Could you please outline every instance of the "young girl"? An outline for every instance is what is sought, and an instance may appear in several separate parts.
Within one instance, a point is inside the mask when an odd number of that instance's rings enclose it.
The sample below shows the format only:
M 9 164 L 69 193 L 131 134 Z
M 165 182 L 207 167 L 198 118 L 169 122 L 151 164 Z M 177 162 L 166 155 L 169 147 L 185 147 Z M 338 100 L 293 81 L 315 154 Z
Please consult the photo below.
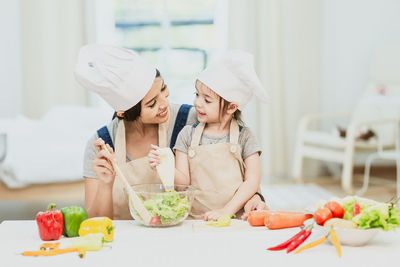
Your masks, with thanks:
M 243 126 L 241 119 L 241 110 L 250 100 L 254 92 L 262 100 L 266 100 L 266 94 L 253 68 L 253 59 L 250 54 L 239 51 L 230 51 L 223 56 L 221 60 L 210 66 L 200 74 L 196 82 L 196 96 L 194 103 L 198 118 L 199 124 L 185 126 L 178 136 L 174 149 L 176 153 L 176 171 L 175 184 L 191 184 L 198 189 L 192 206 L 191 215 L 195 218 L 202 218 L 206 220 L 216 220 L 223 215 L 235 214 L 243 208 L 246 202 L 256 194 L 260 184 L 260 162 L 259 157 L 261 150 L 254 136 L 248 128 Z

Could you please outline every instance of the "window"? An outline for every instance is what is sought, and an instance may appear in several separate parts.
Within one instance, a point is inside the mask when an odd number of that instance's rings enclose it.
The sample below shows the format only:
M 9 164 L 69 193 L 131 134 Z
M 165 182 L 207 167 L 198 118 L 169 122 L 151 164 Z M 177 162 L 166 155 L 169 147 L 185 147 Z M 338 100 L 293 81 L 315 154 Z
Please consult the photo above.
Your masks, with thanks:
M 172 103 L 192 103 L 193 99 L 195 78 L 198 73 L 205 68 L 210 60 L 218 54 L 220 50 L 225 50 L 224 43 L 221 39 L 226 33 L 218 27 L 216 21 L 221 21 L 217 11 L 223 1 L 212 0 L 115 0 L 115 28 L 118 44 L 138 52 L 158 68 L 169 87 L 171 92 L 170 99 Z

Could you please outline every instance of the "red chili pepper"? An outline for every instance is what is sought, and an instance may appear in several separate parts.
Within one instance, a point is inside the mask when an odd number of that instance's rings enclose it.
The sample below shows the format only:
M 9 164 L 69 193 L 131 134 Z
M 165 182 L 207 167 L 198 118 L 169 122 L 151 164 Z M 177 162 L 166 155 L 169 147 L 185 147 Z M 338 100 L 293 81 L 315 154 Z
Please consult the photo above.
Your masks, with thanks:
M 291 242 L 287 247 L 287 254 L 295 249 L 307 239 L 311 234 L 311 230 L 308 230 L 296 239 Z
M 359 214 L 360 214 L 360 205 L 357 203 L 356 202 L 353 206 L 353 216 L 355 216 Z
M 286 241 L 278 245 L 273 247 L 267 248 L 267 250 L 275 251 L 282 250 L 288 247 L 288 246 L 292 241 L 296 239 L 302 235 L 307 231 L 303 229 L 301 231 Z
M 64 223 L 62 212 L 58 210 L 52 210 L 57 206 L 54 204 L 50 204 L 48 207 L 46 212 L 39 212 L 36 216 L 36 221 L 38 226 L 40 238 L 44 241 L 57 240 L 62 236 Z

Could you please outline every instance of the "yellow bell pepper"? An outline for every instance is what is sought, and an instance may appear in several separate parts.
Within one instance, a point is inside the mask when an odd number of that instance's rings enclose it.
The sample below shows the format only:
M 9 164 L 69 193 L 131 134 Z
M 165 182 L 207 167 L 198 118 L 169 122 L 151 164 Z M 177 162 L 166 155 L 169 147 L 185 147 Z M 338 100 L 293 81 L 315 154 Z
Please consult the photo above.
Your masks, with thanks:
M 95 217 L 93 218 L 87 219 L 82 222 L 80 226 L 79 232 L 79 236 L 84 236 L 90 233 L 102 233 L 104 236 L 104 241 L 109 242 L 113 241 L 114 231 L 114 226 L 112 225 L 112 221 L 110 218 L 106 217 Z

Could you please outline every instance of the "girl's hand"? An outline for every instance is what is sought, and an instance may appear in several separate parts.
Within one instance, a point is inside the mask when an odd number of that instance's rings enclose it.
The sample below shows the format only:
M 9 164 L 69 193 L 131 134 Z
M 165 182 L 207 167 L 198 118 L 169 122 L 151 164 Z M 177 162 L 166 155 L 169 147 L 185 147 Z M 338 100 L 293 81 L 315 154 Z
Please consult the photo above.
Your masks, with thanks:
M 151 144 L 151 149 L 148 155 L 149 162 L 150 166 L 154 169 L 155 168 L 159 165 L 161 161 L 159 151 L 158 152 L 159 147 L 155 145 Z
M 248 217 L 250 211 L 257 210 L 267 210 L 269 209 L 265 202 L 262 201 L 259 195 L 255 194 L 245 205 L 244 208 L 244 212 L 242 216 L 241 217 L 242 220 L 246 220 Z
M 111 161 L 115 161 L 115 155 L 113 150 L 107 143 L 106 145 L 106 149 L 107 147 L 109 153 L 103 150 L 102 146 L 106 143 L 100 138 L 94 142 L 94 145 L 98 152 L 95 157 L 92 164 L 93 164 L 93 169 L 100 180 L 107 184 L 110 184 L 114 182 L 115 176 L 115 172 L 113 167 L 111 163 Z
M 228 214 L 232 214 L 232 212 L 230 212 L 230 213 L 223 209 L 215 209 L 217 210 L 212 210 L 202 215 L 202 218 L 206 221 L 216 221 L 222 216 Z

